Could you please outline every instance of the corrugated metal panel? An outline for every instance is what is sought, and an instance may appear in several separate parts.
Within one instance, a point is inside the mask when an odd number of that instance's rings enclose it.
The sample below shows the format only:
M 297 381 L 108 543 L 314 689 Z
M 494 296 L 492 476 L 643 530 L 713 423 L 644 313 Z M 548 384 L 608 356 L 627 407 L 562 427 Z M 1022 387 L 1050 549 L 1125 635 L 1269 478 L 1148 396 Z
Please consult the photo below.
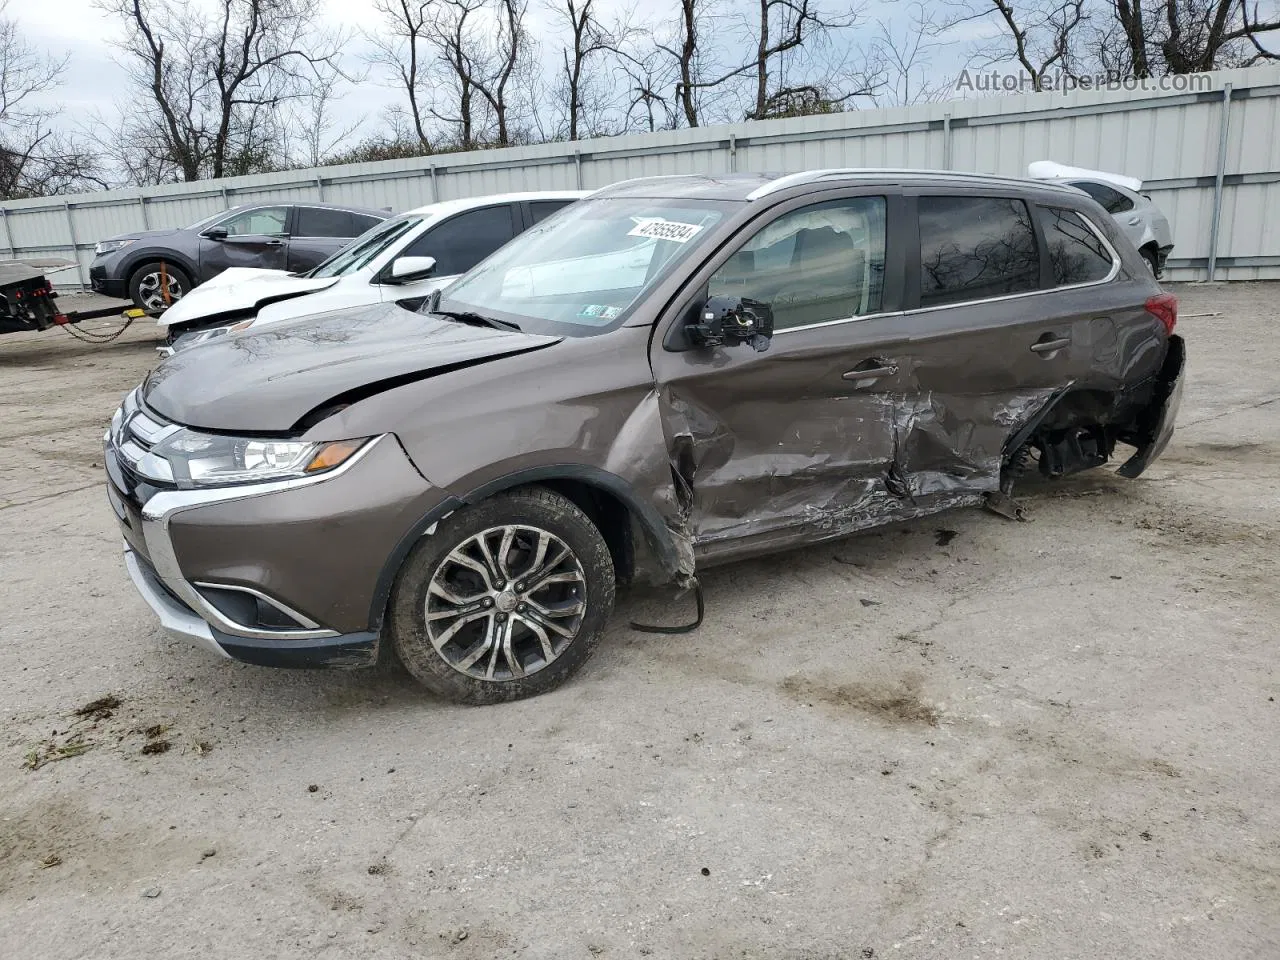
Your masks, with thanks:
M 1021 176 L 1031 160 L 1050 159 L 1141 176 L 1174 225 L 1175 247 L 1172 279 L 1202 279 L 1209 251 L 1224 83 L 1233 84 L 1218 252 L 1221 278 L 1280 277 L 1280 230 L 1274 224 L 1280 192 L 1280 69 L 1256 67 L 1211 75 L 1211 89 L 1162 92 L 1117 90 L 1025 95 L 625 136 L 615 138 L 334 167 L 0 204 L 0 254 L 69 256 L 74 241 L 65 203 L 70 203 L 76 253 L 86 266 L 95 241 L 126 231 L 181 227 L 234 204 L 272 200 L 321 200 L 400 211 L 442 199 L 520 190 L 597 188 L 619 180 L 648 175 L 792 170 L 847 166 L 941 168 Z

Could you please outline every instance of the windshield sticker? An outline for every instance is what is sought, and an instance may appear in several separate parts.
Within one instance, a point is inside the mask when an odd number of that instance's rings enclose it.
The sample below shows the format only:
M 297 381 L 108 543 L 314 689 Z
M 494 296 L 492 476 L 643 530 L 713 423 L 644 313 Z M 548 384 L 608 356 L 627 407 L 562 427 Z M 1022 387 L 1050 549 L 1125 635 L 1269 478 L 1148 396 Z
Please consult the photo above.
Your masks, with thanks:
M 594 318 L 601 317 L 608 308 L 603 305 L 585 305 L 579 312 L 577 316 L 585 318 Z
M 678 222 L 656 218 L 646 220 L 640 223 L 628 232 L 628 236 L 636 236 L 670 241 L 680 243 L 686 243 L 702 230 L 701 225 Z
M 614 319 L 621 314 L 622 308 L 615 306 L 609 306 L 605 308 L 601 314 L 602 318 L 607 319 Z

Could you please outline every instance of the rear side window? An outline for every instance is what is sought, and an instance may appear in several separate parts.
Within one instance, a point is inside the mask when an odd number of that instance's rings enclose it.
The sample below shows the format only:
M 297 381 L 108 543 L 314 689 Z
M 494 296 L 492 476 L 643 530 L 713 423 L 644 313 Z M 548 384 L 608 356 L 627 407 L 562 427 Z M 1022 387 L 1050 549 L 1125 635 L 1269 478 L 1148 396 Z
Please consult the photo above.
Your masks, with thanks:
M 948 196 L 920 196 L 918 200 L 921 263 L 920 268 L 920 306 L 927 307 L 1031 291 L 1039 287 L 1040 261 L 1028 208 L 1021 199 Z
M 1126 212 L 1132 209 L 1134 205 L 1131 199 L 1118 191 L 1106 185 L 1090 181 L 1074 181 L 1070 185 L 1085 191 L 1103 207 L 1108 213 L 1115 214 Z
M 1113 260 L 1110 252 L 1078 212 L 1061 208 L 1041 207 L 1041 219 L 1044 230 L 1048 256 L 1052 267 L 1055 285 L 1069 285 L 1101 281 L 1109 275 L 1113 267 Z
M 537 224 L 573 201 L 569 200 L 555 200 L 553 201 L 531 201 L 529 205 L 532 222 Z
M 466 272 L 513 238 L 516 232 L 510 203 L 462 213 L 431 228 L 411 244 L 405 252 L 406 256 L 431 256 L 437 260 L 435 276 L 450 276 Z
M 294 230 L 294 237 L 330 237 L 341 238 L 354 236 L 351 215 L 345 211 L 320 208 L 300 207 L 297 212 L 297 223 Z
M 750 298 L 771 304 L 776 331 L 875 313 L 881 309 L 885 252 L 885 198 L 879 196 L 850 198 L 799 208 L 765 225 L 732 256 L 709 281 L 709 294 Z

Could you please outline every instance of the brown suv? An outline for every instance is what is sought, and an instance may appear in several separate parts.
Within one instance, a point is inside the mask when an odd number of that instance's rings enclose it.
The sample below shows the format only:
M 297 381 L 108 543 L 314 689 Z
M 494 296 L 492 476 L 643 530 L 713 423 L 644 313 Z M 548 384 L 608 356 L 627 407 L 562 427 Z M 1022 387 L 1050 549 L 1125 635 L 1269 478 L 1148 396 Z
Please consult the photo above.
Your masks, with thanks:
M 617 583 L 643 577 L 692 587 L 703 567 L 984 501 L 1009 513 L 1013 483 L 1027 468 L 1054 477 L 1105 464 L 1119 442 L 1135 448 L 1118 472 L 1136 477 L 1167 443 L 1180 395 L 1184 345 L 1172 332 L 1177 309 L 1107 213 L 1081 191 L 1027 181 L 908 171 L 834 170 L 783 176 L 668 177 L 628 181 L 602 190 L 516 238 L 415 314 L 392 304 L 323 314 L 213 341 L 167 360 L 125 400 L 106 437 L 110 500 L 123 528 L 128 572 L 165 627 L 227 657 L 280 667 L 369 665 L 387 637 L 409 670 L 433 691 L 463 702 L 492 702 L 540 693 L 567 679 L 585 660 L 609 619 Z

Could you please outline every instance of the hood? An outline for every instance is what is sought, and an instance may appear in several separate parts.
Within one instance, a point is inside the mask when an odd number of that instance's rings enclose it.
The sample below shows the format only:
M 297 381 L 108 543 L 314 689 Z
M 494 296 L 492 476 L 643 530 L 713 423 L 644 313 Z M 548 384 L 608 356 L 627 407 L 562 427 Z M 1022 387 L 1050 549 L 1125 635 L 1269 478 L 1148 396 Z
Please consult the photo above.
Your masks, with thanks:
M 132 231 L 119 234 L 106 238 L 103 242 L 108 242 L 122 240 L 146 240 L 170 237 L 185 231 L 178 229 L 156 229 L 154 230 Z
M 286 271 L 254 268 L 230 268 L 208 281 L 201 284 L 162 313 L 157 320 L 158 325 L 165 326 L 212 318 L 225 314 L 256 310 L 264 305 L 331 287 L 339 281 L 339 277 L 313 278 L 291 274 Z
M 276 324 L 258 333 L 251 329 L 181 351 L 160 365 L 144 382 L 143 399 L 157 413 L 188 426 L 228 432 L 290 432 L 308 413 L 340 398 L 352 401 L 400 384 L 557 343 L 560 338 L 471 326 L 429 315 L 413 313 L 390 303 L 362 309 L 339 311 Z

